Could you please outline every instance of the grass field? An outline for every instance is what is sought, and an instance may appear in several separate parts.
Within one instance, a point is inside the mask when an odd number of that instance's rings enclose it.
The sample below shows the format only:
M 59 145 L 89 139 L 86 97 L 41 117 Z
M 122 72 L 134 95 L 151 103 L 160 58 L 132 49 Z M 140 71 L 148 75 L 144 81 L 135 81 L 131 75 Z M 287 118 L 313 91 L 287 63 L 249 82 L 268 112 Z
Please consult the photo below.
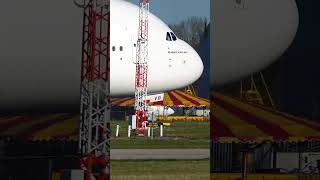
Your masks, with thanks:
M 111 179 L 114 180 L 174 180 L 202 180 L 210 178 L 209 167 L 209 160 L 171 160 L 173 161 L 165 160 L 152 160 L 148 161 L 111 161 Z
M 111 148 L 115 149 L 142 148 L 151 148 L 155 149 L 160 148 L 209 148 L 209 138 L 210 132 L 209 125 L 209 121 L 204 121 L 200 122 L 194 121 L 172 121 L 170 126 L 164 128 L 164 137 L 160 139 L 159 134 L 159 128 L 154 128 L 154 139 L 143 137 L 131 137 L 130 140 L 127 136 L 128 131 L 128 127 L 127 122 L 123 121 L 112 121 L 112 129 Z M 119 125 L 120 127 L 119 133 L 120 137 L 115 137 L 116 125 Z

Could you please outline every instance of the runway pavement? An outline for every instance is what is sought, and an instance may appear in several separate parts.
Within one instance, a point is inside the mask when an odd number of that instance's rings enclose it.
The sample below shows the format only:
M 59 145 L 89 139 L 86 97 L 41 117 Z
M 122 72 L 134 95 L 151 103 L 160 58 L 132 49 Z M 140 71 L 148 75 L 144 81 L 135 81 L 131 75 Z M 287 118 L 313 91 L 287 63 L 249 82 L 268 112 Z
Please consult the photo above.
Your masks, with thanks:
M 210 157 L 210 149 L 111 149 L 111 160 L 137 160 L 158 159 L 166 159 L 171 160 L 175 159 L 179 160 L 183 159 L 187 160 L 202 159 L 206 159 Z

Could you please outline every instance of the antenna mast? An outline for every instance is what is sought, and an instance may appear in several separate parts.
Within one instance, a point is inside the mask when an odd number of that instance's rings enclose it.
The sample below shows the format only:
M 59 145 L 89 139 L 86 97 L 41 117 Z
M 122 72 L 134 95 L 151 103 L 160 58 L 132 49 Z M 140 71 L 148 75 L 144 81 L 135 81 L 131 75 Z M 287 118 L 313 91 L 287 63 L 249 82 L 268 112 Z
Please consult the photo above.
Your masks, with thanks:
M 79 144 L 79 150 L 82 156 L 81 163 L 82 168 L 85 170 L 85 180 L 90 180 L 94 177 L 99 180 L 106 180 L 110 179 L 110 126 L 110 70 L 110 0 L 84 0 L 82 4 L 76 3 L 76 5 L 83 9 L 83 29 L 82 50 L 80 100 L 81 100 L 80 113 Z M 96 173 L 94 169 L 97 166 L 101 168 Z
M 146 100 L 147 96 L 147 89 L 148 61 L 148 24 L 149 4 L 149 0 L 139 0 L 139 21 L 138 38 L 137 42 L 136 63 L 136 68 L 135 91 L 135 104 L 136 126 L 136 134 L 140 134 L 144 131 L 143 122 L 147 120 L 147 114 L 146 116 L 147 108 L 147 104 Z

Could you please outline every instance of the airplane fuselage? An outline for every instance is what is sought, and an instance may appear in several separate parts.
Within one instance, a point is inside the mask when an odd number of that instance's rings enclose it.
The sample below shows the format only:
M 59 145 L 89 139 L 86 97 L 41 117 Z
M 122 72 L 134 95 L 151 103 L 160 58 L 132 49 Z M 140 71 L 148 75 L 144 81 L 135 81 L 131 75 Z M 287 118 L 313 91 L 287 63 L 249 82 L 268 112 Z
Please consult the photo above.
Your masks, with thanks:
M 148 92 L 151 93 L 162 92 L 182 88 L 196 81 L 201 75 L 203 68 L 202 61 L 195 50 L 182 40 L 178 39 L 167 25 L 158 18 L 150 13 L 149 18 L 148 60 Z M 138 15 L 139 11 L 138 7 L 128 2 L 119 0 L 111 0 L 111 17 L 117 17 L 115 18 L 111 18 L 111 34 L 110 38 L 111 45 L 110 49 L 111 55 L 111 95 L 124 95 L 133 94 L 135 89 L 135 68 L 137 46 L 138 32 Z M 169 32 L 170 39 L 166 39 Z

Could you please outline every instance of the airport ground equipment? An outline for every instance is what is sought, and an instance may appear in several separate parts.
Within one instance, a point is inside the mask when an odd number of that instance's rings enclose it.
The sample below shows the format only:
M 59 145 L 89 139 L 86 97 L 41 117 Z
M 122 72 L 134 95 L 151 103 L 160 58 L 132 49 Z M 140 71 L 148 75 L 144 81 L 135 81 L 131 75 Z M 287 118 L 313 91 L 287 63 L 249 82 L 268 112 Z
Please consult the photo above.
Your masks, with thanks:
M 196 96 L 197 95 L 194 87 L 192 83 L 191 85 L 190 85 L 186 87 L 185 88 L 184 92 L 192 96 Z
M 243 80 L 241 80 L 240 85 L 240 98 L 246 101 L 255 103 L 263 105 L 266 105 L 267 100 L 268 102 L 268 103 L 271 107 L 275 108 L 275 104 L 272 97 L 267 84 L 264 77 L 262 72 L 259 72 L 259 77 L 254 76 L 256 75 L 251 75 L 249 84 L 250 88 L 247 87 L 245 81 Z
M 110 83 L 110 72 L 110 4 L 110 0 L 83 0 L 81 4 L 77 2 L 74 3 L 83 9 L 83 31 L 82 48 L 81 71 L 81 95 L 79 141 L 79 149 L 82 156 L 81 163 L 82 168 L 85 170 L 85 180 L 91 180 L 92 176 L 99 180 L 105 180 L 110 179 L 109 169 L 110 149 Z
M 148 30 L 149 22 L 148 24 L 149 4 L 149 0 L 139 0 L 139 19 L 138 38 L 137 42 L 136 61 L 136 65 L 135 88 L 135 105 L 136 127 L 136 135 L 144 134 L 145 130 L 143 126 L 143 122 L 147 120 L 147 86 L 148 64 Z

